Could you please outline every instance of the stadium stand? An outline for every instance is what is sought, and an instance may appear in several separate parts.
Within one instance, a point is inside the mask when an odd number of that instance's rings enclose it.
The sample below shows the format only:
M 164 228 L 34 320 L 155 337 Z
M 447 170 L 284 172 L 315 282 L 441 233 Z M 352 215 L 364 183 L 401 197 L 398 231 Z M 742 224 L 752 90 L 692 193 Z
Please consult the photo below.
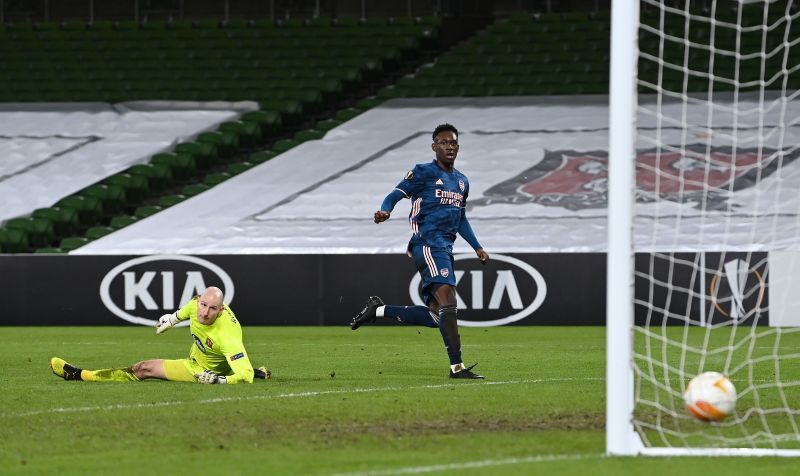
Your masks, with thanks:
M 396 72 L 415 67 L 437 46 L 438 18 L 395 20 L 375 17 L 368 21 L 317 19 L 312 21 L 144 22 L 100 22 L 89 25 L 67 23 L 11 25 L 0 31 L 0 52 L 5 64 L 0 74 L 0 103 L 162 100 L 179 101 L 257 101 L 261 109 L 243 114 L 238 120 L 220 123 L 216 131 L 202 132 L 193 141 L 178 144 L 171 153 L 155 154 L 148 163 L 135 165 L 57 202 L 53 207 L 37 210 L 31 219 L 22 218 L 0 233 L 0 252 L 68 251 L 92 239 L 179 202 L 176 196 L 191 196 L 305 141 L 321 138 L 325 132 L 362 111 L 354 102 L 378 89 L 374 85 L 394 81 Z M 33 220 L 49 231 L 34 229 Z M 69 220 L 61 215 L 73 212 Z
M 607 16 L 580 12 L 572 15 L 550 14 L 533 15 L 517 14 L 504 21 L 498 21 L 437 59 L 434 64 L 422 68 L 414 75 L 403 78 L 378 92 L 378 98 L 463 96 L 468 97 L 573 94 L 606 94 L 608 85 L 608 60 L 609 22 Z M 581 32 L 578 42 L 575 32 Z
M 87 235 L 89 229 L 99 227 L 118 228 L 202 192 L 308 140 L 317 140 L 334 128 L 391 98 L 523 96 L 577 94 L 606 94 L 608 85 L 610 12 L 518 13 L 496 20 L 440 55 L 440 17 L 310 19 L 281 21 L 119 22 L 17 24 L 0 31 L 0 54 L 5 60 L 0 75 L 0 102 L 174 100 L 257 100 L 261 110 L 248 112 L 164 153 L 153 155 L 148 164 L 135 165 L 31 215 L 6 223 L 0 236 L 0 252 L 29 252 L 41 247 L 54 252 L 63 238 Z M 678 51 L 670 63 L 680 64 L 685 56 L 699 74 L 684 84 L 683 71 L 648 60 L 659 49 L 659 38 L 646 25 L 656 25 L 660 19 L 646 9 L 642 12 L 640 82 L 688 92 L 708 91 L 708 79 L 701 74 L 714 64 L 714 91 L 729 91 L 734 82 L 725 80 L 725 74 L 736 67 L 723 57 L 711 63 L 705 50 Z M 739 90 L 759 89 L 759 81 L 747 82 L 747 75 L 759 73 L 759 56 L 746 54 L 761 49 L 761 35 L 742 35 L 740 49 L 745 58 L 754 57 L 752 68 L 740 64 Z M 665 26 L 666 34 L 708 44 L 712 29 L 694 27 L 687 33 L 683 22 Z M 717 33 L 713 41 L 721 48 L 736 49 L 736 36 Z M 751 19 L 743 9 L 742 26 L 762 24 L 756 7 Z M 785 39 L 767 34 L 767 45 L 778 45 Z M 783 61 L 782 55 L 773 55 L 766 61 Z M 800 62 L 800 58 L 789 58 L 790 65 Z

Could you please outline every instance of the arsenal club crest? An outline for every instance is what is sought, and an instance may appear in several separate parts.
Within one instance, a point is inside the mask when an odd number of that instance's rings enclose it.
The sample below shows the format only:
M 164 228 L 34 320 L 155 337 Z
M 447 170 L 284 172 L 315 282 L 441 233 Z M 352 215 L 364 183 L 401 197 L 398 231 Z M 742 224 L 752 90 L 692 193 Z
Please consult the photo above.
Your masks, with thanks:
M 636 160 L 637 202 L 644 203 L 659 199 L 682 203 L 703 203 L 706 209 L 725 208 L 731 192 L 748 188 L 773 173 L 781 162 L 784 167 L 799 155 L 800 151 L 789 151 L 781 156 L 777 150 L 771 149 L 715 147 L 704 144 L 692 144 L 682 148 L 677 146 L 639 151 Z M 489 188 L 482 198 L 472 201 L 471 206 L 488 205 L 492 203 L 533 203 L 576 210 L 607 207 L 608 171 L 608 152 L 603 150 L 582 152 L 572 150 L 546 151 L 543 160 L 514 177 Z
M 459 180 L 458 182 L 459 188 L 461 192 L 464 192 L 465 188 L 465 184 L 463 180 Z

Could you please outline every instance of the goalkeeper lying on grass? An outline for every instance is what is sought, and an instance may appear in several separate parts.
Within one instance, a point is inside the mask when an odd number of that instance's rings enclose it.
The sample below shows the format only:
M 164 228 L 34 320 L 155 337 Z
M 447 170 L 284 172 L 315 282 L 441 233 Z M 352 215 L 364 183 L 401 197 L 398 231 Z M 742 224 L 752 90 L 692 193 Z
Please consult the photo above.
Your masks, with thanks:
M 50 362 L 53 373 L 66 380 L 101 381 L 139 381 L 150 378 L 177 381 L 216 384 L 252 383 L 254 378 L 268 379 L 272 374 L 265 368 L 253 369 L 243 344 L 241 326 L 230 308 L 224 304 L 222 291 L 215 287 L 209 287 L 200 295 L 195 297 L 175 313 L 164 315 L 159 319 L 156 334 L 161 333 L 183 320 L 190 319 L 190 330 L 194 343 L 191 348 L 189 358 L 174 360 L 155 359 L 141 361 L 128 368 L 96 370 L 84 370 L 71 365 L 54 356 Z

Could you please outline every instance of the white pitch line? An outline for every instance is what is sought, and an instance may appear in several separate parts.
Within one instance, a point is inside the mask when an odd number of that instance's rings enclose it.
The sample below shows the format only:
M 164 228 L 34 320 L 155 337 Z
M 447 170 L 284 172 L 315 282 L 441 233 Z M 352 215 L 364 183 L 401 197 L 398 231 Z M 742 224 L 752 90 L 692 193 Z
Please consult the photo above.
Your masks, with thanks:
M 410 474 L 417 474 L 441 471 L 475 469 L 497 466 L 558 461 L 570 461 L 586 459 L 600 459 L 606 457 L 601 454 L 569 454 L 565 455 L 535 455 L 526 457 L 489 460 L 472 461 L 460 463 L 441 464 L 426 466 L 416 466 L 382 470 L 374 470 L 362 472 L 338 473 L 331 476 L 388 476 Z
M 163 407 L 186 405 L 198 405 L 242 401 L 265 400 L 285 398 L 313 397 L 331 395 L 399 391 L 421 389 L 432 389 L 452 387 L 460 384 L 452 383 L 404 387 L 381 387 L 297 392 L 269 395 L 261 395 L 242 397 L 221 397 L 199 400 L 166 401 L 149 403 L 121 404 L 100 406 L 82 407 L 63 407 L 15 413 L 0 413 L 0 418 L 13 417 L 25 417 L 46 414 L 69 413 Z M 528 384 L 556 382 L 602 380 L 604 379 L 594 377 L 582 378 L 534 379 L 473 383 L 470 387 L 478 386 Z

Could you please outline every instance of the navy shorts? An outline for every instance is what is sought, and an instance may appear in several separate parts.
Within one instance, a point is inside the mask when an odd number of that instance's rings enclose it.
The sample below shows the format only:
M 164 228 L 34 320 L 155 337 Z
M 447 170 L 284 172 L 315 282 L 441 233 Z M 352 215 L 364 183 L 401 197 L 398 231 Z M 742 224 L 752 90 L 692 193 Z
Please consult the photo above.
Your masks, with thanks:
M 447 284 L 455 287 L 456 283 L 456 279 L 454 271 L 454 262 L 452 253 L 446 249 L 442 248 L 434 248 L 424 245 L 414 245 L 409 248 L 410 255 L 414 261 L 422 279 L 421 280 L 422 298 L 425 303 L 428 304 L 433 295 L 436 285 Z

